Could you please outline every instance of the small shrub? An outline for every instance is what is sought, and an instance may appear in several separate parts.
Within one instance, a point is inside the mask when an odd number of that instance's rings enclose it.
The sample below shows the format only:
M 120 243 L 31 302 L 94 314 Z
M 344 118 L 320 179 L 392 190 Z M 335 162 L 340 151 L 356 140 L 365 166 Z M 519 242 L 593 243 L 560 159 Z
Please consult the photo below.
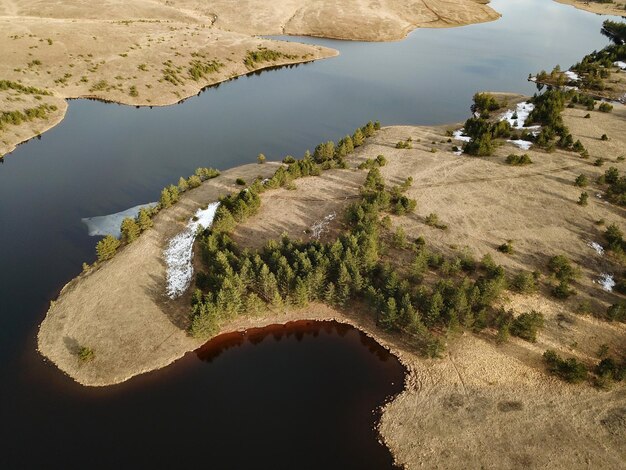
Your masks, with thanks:
M 578 205 L 583 206 L 587 206 L 588 204 L 588 200 L 589 196 L 587 192 L 586 191 L 581 193 L 577 202 Z
M 266 158 L 264 154 L 260 153 L 257 157 L 257 162 L 260 164 L 265 164 L 266 162 Z
M 577 277 L 578 273 L 576 268 L 572 266 L 570 260 L 563 255 L 558 255 L 551 258 L 548 263 L 548 268 L 551 273 L 560 281 L 570 282 Z
M 283 159 L 283 163 L 288 164 L 292 164 L 296 162 L 295 158 L 292 156 L 287 156 Z
M 511 154 L 506 158 L 505 162 L 510 165 L 519 166 L 527 165 L 533 163 L 530 157 L 526 154 L 520 155 Z
M 535 278 L 532 273 L 526 272 L 520 272 L 512 279 L 511 284 L 512 289 L 520 293 L 528 294 L 534 292 L 536 289 L 536 282 Z
M 88 362 L 92 361 L 95 357 L 95 352 L 90 348 L 85 346 L 81 346 L 78 351 L 78 357 L 81 362 Z
M 544 352 L 543 357 L 547 365 L 549 372 L 570 383 L 578 383 L 584 381 L 587 377 L 587 367 L 583 364 L 577 361 L 575 358 L 563 359 L 553 350 L 548 350 Z
M 608 113 L 609 113 L 613 110 L 613 106 L 606 102 L 602 102 L 599 106 L 598 110 L 601 112 Z
M 502 244 L 497 248 L 499 252 L 507 254 L 512 254 L 514 250 L 513 249 L 512 240 L 508 240 L 508 241 Z
M 603 141 L 608 141 L 608 137 L 607 134 L 602 134 L 601 139 Z
M 588 180 L 586 176 L 582 174 L 575 179 L 575 183 L 574 184 L 579 187 L 586 187 L 588 184 Z
M 235 182 L 236 182 L 237 185 L 244 186 L 246 185 L 246 181 L 245 180 L 241 178 L 237 178 Z
M 510 327 L 511 334 L 527 341 L 532 342 L 536 342 L 536 338 L 538 331 L 544 326 L 544 317 L 540 312 L 532 311 L 520 315 L 514 319 Z
M 435 213 L 430 213 L 425 219 L 425 221 L 426 225 L 437 228 L 442 230 L 446 230 L 448 228 L 447 225 L 440 222 L 437 214 Z

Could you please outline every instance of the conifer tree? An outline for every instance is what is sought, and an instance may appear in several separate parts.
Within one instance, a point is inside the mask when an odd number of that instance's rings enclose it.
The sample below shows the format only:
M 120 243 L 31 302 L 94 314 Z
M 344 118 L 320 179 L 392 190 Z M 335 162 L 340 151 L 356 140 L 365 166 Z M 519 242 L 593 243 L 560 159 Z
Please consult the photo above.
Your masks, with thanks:
M 115 254 L 117 249 L 120 245 L 120 241 L 111 235 L 107 235 L 101 240 L 97 243 L 96 248 L 97 255 L 99 261 L 103 261 L 111 259 Z
M 141 231 L 145 231 L 153 226 L 153 222 L 151 218 L 147 209 L 143 208 L 139 210 L 139 213 L 137 219 L 138 224 L 141 230 Z
M 131 243 L 139 237 L 141 231 L 139 226 L 135 219 L 131 218 L 125 218 L 121 224 L 121 228 L 122 240 L 126 243 Z

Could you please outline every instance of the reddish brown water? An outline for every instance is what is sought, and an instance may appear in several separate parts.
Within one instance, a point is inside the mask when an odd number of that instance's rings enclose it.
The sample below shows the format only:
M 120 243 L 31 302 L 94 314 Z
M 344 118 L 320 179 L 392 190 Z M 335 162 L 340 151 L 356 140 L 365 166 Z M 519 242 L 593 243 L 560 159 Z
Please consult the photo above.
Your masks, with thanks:
M 113 387 L 85 388 L 77 385 L 50 365 L 44 365 L 25 357 L 22 369 L 29 372 L 22 377 L 25 393 L 5 396 L 3 423 L 12 423 L 11 428 L 5 428 L 0 468 L 146 468 L 180 468 L 204 465 L 221 469 L 269 468 L 274 469 L 393 469 L 391 454 L 378 440 L 376 425 L 381 404 L 402 390 L 405 370 L 393 355 L 357 329 L 334 322 L 310 322 L 306 321 L 220 336 L 172 366 Z

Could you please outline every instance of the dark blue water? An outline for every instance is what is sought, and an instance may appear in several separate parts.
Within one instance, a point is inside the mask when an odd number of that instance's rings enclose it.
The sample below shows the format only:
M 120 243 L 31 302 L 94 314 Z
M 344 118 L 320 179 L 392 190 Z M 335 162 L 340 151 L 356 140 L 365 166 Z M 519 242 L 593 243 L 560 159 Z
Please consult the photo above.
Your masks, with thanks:
M 266 406 L 267 394 L 244 390 L 256 413 L 237 417 L 239 426 L 225 428 L 218 444 L 189 434 L 189 423 L 202 418 L 202 426 L 211 426 L 212 412 L 223 413 L 214 420 L 220 424 L 242 395 L 224 393 L 210 400 L 219 400 L 215 410 L 198 398 L 216 382 L 226 390 L 252 386 L 238 382 L 236 377 L 257 369 L 259 357 L 265 357 L 262 348 L 230 360 L 231 374 L 213 376 L 215 364 L 175 365 L 169 383 L 155 380 L 144 386 L 95 391 L 75 386 L 35 353 L 35 331 L 49 304 L 63 284 L 80 272 L 82 261 L 93 261 L 95 239 L 88 237 L 80 218 L 112 213 L 157 199 L 160 188 L 201 166 L 223 168 L 254 161 L 259 151 L 271 158 L 302 154 L 324 140 L 339 138 L 372 118 L 385 124 L 435 124 L 460 121 L 467 117 L 472 94 L 479 89 L 532 94 L 535 88 L 525 80 L 528 74 L 560 63 L 565 68 L 608 41 L 599 31 L 604 18 L 545 0 L 495 0 L 491 6 L 504 15 L 496 22 L 453 29 L 417 30 L 402 42 L 379 44 L 298 38 L 338 49 L 339 57 L 301 66 L 254 75 L 227 82 L 177 106 L 155 109 L 127 107 L 84 100 L 71 101 L 65 121 L 41 137 L 17 148 L 0 166 L 0 412 L 4 450 L 0 457 L 15 467 L 37 466 L 39 456 L 33 452 L 33 443 L 47 440 L 46 452 L 59 448 L 49 462 L 61 464 L 65 455 L 90 444 L 84 455 L 100 455 L 116 446 L 119 462 L 136 463 L 149 442 L 170 442 L 169 455 L 176 455 L 185 443 L 197 446 L 197 462 L 218 462 L 217 468 L 225 468 L 225 454 L 245 452 L 245 446 L 236 438 L 243 429 L 255 428 L 258 441 L 269 445 L 264 429 L 286 419 L 286 411 Z M 276 355 L 302 353 L 307 357 L 306 367 L 320 367 L 316 340 L 290 346 Z M 326 433 L 319 434 L 318 450 L 331 452 L 328 462 L 349 461 L 340 449 L 356 449 L 345 442 L 338 446 Z M 267 375 L 267 381 L 293 400 L 291 372 Z M 300 454 L 286 451 L 307 427 L 304 422 L 283 435 L 282 451 L 293 457 Z M 142 437 L 125 435 L 123 442 L 105 434 L 120 425 L 142 433 Z M 342 350 L 350 379 L 356 382 L 369 372 L 350 366 L 350 354 Z M 345 426 L 344 417 L 333 411 L 322 416 L 328 428 Z M 323 385 L 331 391 L 347 385 L 333 379 Z M 372 447 L 354 452 L 382 452 L 371 438 Z M 374 371 L 379 359 L 371 354 L 370 366 Z M 321 398 L 310 406 L 320 407 L 327 395 Z M 361 347 L 350 343 L 346 351 Z M 263 443 L 254 450 L 263 454 Z

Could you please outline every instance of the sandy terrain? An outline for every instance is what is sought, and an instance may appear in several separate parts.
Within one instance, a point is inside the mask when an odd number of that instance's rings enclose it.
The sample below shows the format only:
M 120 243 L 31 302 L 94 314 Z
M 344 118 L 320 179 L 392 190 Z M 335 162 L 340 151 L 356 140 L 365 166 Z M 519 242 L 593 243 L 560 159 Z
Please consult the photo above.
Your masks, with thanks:
M 308 1 L 292 0 L 235 2 L 231 0 L 218 0 L 208 4 L 192 0 L 161 1 L 149 0 L 109 0 L 95 4 L 90 1 L 63 0 L 55 2 L 36 0 L 0 0 L 0 80 L 8 80 L 50 91 L 59 102 L 66 98 L 91 97 L 133 105 L 169 105 L 196 94 L 204 87 L 266 67 L 303 62 L 335 56 L 337 51 L 316 46 L 261 39 L 257 35 L 293 34 L 377 41 L 398 40 L 417 27 L 450 27 L 498 19 L 499 14 L 475 0 L 424 0 L 416 3 L 405 0 L 384 0 L 380 2 L 325 0 Z M 44 119 L 0 131 L 0 156 L 12 151 L 17 144 L 55 125 L 63 115 L 54 114 Z M 245 62 L 249 53 L 264 48 L 280 53 L 255 62 Z M 6 110 L 4 92 L 0 90 L 0 110 Z
M 624 16 L 626 15 L 626 0 L 615 0 L 611 3 L 599 3 L 591 1 L 571 0 L 554 0 L 563 4 L 571 5 L 579 9 L 598 14 Z
M 603 291 L 595 281 L 599 273 L 616 269 L 608 257 L 597 255 L 587 242 L 602 241 L 598 219 L 623 225 L 625 211 L 592 195 L 599 191 L 591 185 L 589 206 L 583 208 L 575 203 L 581 190 L 571 183 L 582 172 L 592 181 L 610 165 L 626 171 L 626 163 L 615 161 L 626 150 L 626 107 L 617 105 L 613 114 L 591 112 L 591 119 L 582 118 L 587 111 L 567 109 L 563 116 L 575 138 L 580 138 L 592 156 L 586 161 L 574 153 L 529 151 L 533 164 L 522 168 L 504 164 L 506 154 L 521 153 L 507 143 L 493 157 L 479 158 L 453 155 L 444 127 L 386 127 L 355 152 L 351 165 L 383 153 L 389 162 L 381 171 L 391 184 L 411 175 L 415 181 L 408 193 L 419 202 L 414 215 L 393 219 L 394 226 L 402 225 L 410 238 L 422 234 L 430 246 L 449 255 L 467 248 L 478 257 L 488 252 L 512 274 L 521 269 L 545 271 L 547 257 L 564 252 L 580 266 L 582 274 L 574 286 L 580 294 L 565 302 L 554 301 L 543 292 L 529 296 L 507 293 L 501 304 L 519 314 L 534 309 L 544 314 L 547 323 L 534 344 L 514 338 L 498 347 L 494 332 L 488 330 L 478 335 L 467 333 L 451 340 L 443 359 L 423 359 L 396 336 L 379 331 L 370 315 L 339 311 L 320 305 L 262 316 L 241 318 L 220 328 L 225 332 L 300 319 L 334 319 L 357 326 L 395 353 L 410 371 L 405 391 L 385 408 L 380 425 L 381 435 L 399 463 L 411 468 L 625 468 L 626 394 L 623 384 L 602 392 L 586 384 L 570 386 L 547 375 L 540 356 L 548 347 L 591 365 L 598 362 L 598 347 L 606 343 L 613 354 L 626 354 L 626 325 L 606 322 L 573 313 L 580 301 L 587 298 L 598 313 L 623 296 Z M 71 282 L 52 305 L 38 335 L 39 350 L 78 382 L 92 386 L 112 384 L 166 365 L 200 344 L 185 335 L 189 297 L 170 302 L 165 297 L 165 269 L 160 257 L 166 241 L 179 231 L 195 209 L 236 188 L 234 178 L 267 175 L 276 169 L 275 163 L 236 168 L 186 194 L 179 204 L 157 216 L 155 227 L 106 263 Z M 297 191 L 284 189 L 264 193 L 262 209 L 238 228 L 234 236 L 242 244 L 255 248 L 285 232 L 296 238 L 311 238 L 311 227 L 333 212 L 339 215 L 321 236 L 330 239 L 341 227 L 341 211 L 357 193 L 365 172 L 349 169 L 328 171 L 321 176 L 296 180 Z M 450 228 L 444 231 L 424 225 L 424 216 L 434 211 Z M 94 348 L 95 359 L 82 364 L 75 354 L 79 345 Z M 495 247 L 511 238 L 516 251 L 511 255 L 500 254 Z M 395 149 L 396 142 L 412 136 L 414 149 Z M 592 166 L 599 155 L 609 160 L 603 167 Z M 598 139 L 603 132 L 610 136 L 609 142 Z

